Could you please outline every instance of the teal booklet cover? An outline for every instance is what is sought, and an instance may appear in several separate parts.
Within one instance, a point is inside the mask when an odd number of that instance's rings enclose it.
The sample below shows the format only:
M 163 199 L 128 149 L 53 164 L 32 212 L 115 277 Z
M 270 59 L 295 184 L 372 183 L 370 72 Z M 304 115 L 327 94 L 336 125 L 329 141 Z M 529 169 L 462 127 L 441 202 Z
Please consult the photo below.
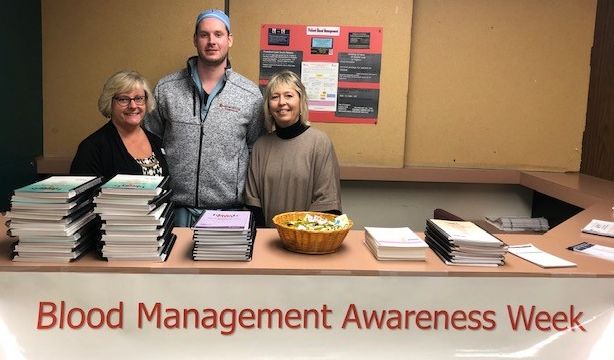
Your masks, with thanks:
M 167 181 L 167 177 L 161 176 L 133 175 L 118 174 L 107 182 L 101 186 L 101 192 L 110 194 L 115 193 L 132 193 L 141 194 L 141 193 L 158 195 L 162 192 L 163 188 Z
M 35 196 L 43 196 L 47 195 L 55 197 L 71 198 L 92 188 L 99 184 L 103 179 L 99 177 L 89 176 L 53 176 L 46 179 L 15 190 L 15 195 L 22 196 L 26 196 L 30 195 Z

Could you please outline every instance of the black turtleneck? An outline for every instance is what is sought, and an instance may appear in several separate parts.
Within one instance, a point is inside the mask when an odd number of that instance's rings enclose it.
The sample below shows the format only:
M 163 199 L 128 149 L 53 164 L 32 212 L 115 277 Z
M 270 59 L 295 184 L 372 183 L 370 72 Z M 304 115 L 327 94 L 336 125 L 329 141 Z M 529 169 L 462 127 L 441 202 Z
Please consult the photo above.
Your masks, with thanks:
M 276 134 L 279 138 L 284 139 L 291 139 L 297 137 L 309 128 L 309 126 L 304 124 L 300 119 L 295 123 L 286 128 L 276 127 Z

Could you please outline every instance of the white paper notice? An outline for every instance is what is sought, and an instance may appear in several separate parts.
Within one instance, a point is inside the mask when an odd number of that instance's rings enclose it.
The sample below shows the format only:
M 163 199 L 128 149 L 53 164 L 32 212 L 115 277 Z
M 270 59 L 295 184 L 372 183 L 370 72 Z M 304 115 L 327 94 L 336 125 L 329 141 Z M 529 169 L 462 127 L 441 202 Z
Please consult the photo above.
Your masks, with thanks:
M 339 63 L 311 62 L 302 62 L 302 68 L 301 79 L 305 86 L 307 92 L 308 104 L 309 110 L 316 111 L 325 111 L 332 112 L 336 111 L 337 101 L 338 75 Z
M 594 219 L 582 229 L 583 232 L 603 236 L 614 237 L 614 222 L 598 220 Z
M 517 256 L 544 268 L 569 267 L 574 267 L 576 264 L 558 257 L 539 249 L 532 244 L 523 244 L 519 245 L 509 246 L 508 251 Z
M 573 251 L 580 252 L 586 254 L 606 260 L 614 261 L 614 248 L 597 244 L 594 244 L 586 242 L 581 243 L 570 247 L 568 249 Z

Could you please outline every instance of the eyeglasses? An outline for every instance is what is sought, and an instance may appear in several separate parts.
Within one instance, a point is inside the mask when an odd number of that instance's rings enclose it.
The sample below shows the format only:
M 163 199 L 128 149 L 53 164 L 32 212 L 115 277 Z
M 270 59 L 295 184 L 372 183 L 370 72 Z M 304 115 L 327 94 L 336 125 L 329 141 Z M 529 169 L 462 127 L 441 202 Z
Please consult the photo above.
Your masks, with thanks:
M 132 98 L 128 97 L 120 96 L 122 97 L 113 97 L 113 98 L 120 106 L 125 107 L 129 105 L 131 101 L 134 101 L 136 105 L 142 105 L 146 104 L 147 96 L 137 96 Z

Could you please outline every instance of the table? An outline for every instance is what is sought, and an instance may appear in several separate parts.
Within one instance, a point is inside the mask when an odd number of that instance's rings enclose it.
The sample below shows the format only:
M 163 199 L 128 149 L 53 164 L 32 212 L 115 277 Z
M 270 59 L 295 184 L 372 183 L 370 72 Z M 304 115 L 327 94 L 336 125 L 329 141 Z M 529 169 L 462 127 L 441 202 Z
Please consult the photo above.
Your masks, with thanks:
M 566 250 L 567 246 L 584 241 L 614 246 L 614 239 L 581 233 L 580 229 L 594 218 L 612 220 L 610 187 L 586 186 L 586 182 L 573 180 L 565 174 L 532 174 L 525 179 L 527 184 L 583 206 L 585 210 L 544 234 L 498 234 L 508 244 L 532 243 L 541 249 L 576 263 L 576 268 L 544 269 L 508 254 L 505 266 L 490 268 L 445 265 L 428 249 L 426 262 L 376 261 L 363 244 L 364 234 L 360 229 L 351 230 L 338 252 L 326 255 L 303 255 L 285 251 L 274 229 L 259 229 L 256 237 L 253 260 L 249 262 L 196 262 L 191 260 L 191 229 L 175 228 L 178 239 L 168 261 L 163 263 L 123 262 L 105 262 L 90 254 L 70 264 L 40 263 L 13 263 L 9 258 L 10 238 L 0 236 L 0 332 L 11 334 L 0 346 L 4 353 L 29 358 L 80 358 L 85 351 L 98 350 L 91 358 L 196 358 L 200 357 L 225 358 L 380 358 L 525 357 L 568 359 L 587 358 L 606 358 L 614 352 L 614 345 L 608 337 L 614 316 L 614 265 L 606 261 Z M 2 222 L 0 234 L 6 230 Z

